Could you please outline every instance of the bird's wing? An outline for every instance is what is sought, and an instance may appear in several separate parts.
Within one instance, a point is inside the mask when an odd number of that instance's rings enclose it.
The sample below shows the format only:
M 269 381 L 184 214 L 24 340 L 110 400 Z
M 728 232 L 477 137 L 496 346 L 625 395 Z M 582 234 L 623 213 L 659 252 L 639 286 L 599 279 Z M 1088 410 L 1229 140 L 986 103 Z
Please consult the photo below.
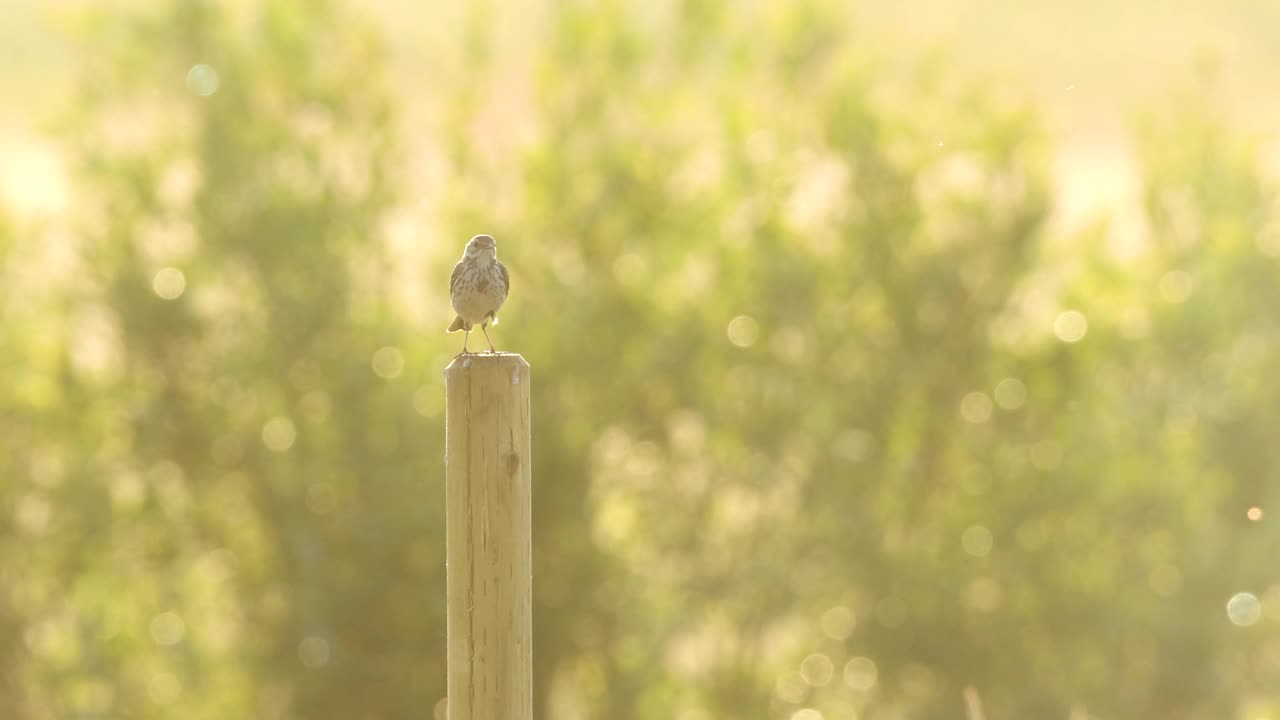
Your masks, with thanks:
M 456 286 L 463 273 L 463 262 L 459 261 L 453 270 L 450 281 L 450 289 L 451 295 L 455 290 Z
M 501 262 L 495 261 L 501 276 L 502 289 L 502 293 L 504 297 L 509 293 L 510 285 L 508 270 Z

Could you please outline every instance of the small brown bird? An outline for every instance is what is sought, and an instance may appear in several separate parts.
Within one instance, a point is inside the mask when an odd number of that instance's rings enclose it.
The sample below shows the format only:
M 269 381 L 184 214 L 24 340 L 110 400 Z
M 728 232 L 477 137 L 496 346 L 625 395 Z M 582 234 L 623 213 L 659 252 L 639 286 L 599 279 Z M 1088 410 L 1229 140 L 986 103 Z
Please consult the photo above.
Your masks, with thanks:
M 451 304 L 457 316 L 446 332 L 465 331 L 463 348 L 461 354 L 467 354 L 467 340 L 475 325 L 480 325 L 490 346 L 490 352 L 497 353 L 487 333 L 487 325 L 499 323 L 496 314 L 507 297 L 510 285 L 507 269 L 496 257 L 496 241 L 489 235 L 482 234 L 474 236 L 467 244 L 462 259 L 455 265 L 450 282 Z

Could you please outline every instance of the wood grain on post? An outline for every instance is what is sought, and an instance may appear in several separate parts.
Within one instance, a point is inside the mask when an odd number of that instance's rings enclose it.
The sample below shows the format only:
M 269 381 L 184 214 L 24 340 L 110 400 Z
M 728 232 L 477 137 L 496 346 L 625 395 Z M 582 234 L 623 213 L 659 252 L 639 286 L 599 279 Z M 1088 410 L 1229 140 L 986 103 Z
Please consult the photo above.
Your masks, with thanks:
M 446 369 L 446 471 L 448 720 L 532 720 L 530 366 L 519 354 L 480 354 L 459 356 Z

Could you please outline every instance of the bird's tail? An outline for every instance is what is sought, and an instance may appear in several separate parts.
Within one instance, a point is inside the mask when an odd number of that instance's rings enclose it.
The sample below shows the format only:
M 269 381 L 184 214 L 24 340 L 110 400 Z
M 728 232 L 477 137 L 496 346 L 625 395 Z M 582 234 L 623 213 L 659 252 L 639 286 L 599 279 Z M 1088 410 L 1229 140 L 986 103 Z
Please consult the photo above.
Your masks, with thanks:
M 467 329 L 465 321 L 460 315 L 455 317 L 455 319 L 445 332 L 450 333 Z
M 495 313 L 491 312 L 488 313 L 488 317 L 491 321 L 490 325 L 491 324 L 495 326 L 498 324 L 498 319 Z

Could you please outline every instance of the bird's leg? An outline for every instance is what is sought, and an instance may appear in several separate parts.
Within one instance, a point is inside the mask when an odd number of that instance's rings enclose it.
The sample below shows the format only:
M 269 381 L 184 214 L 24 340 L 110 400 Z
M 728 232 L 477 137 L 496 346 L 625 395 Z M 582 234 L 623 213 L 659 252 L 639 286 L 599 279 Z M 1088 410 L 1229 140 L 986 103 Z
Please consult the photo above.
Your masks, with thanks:
M 469 336 L 470 330 L 464 330 L 464 342 L 462 350 L 457 356 L 469 354 L 467 347 L 467 343 Z
M 490 352 L 496 354 L 497 351 L 487 333 L 487 326 L 488 322 L 487 321 L 481 325 L 481 326 L 485 336 L 490 346 Z

